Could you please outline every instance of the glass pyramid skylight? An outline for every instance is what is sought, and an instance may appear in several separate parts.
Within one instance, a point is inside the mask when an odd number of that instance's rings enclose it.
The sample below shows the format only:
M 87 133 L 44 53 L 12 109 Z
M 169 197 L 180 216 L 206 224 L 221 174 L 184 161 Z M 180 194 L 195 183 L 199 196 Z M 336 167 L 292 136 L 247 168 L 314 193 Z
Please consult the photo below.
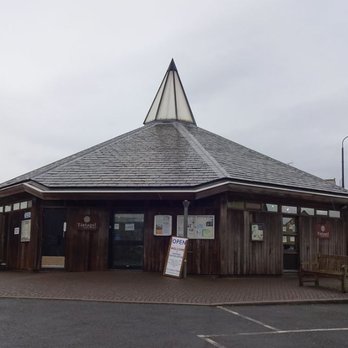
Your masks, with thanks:
M 182 84 L 176 67 L 173 58 L 164 77 L 158 91 L 147 115 L 145 119 L 144 124 L 154 121 L 168 121 L 175 120 L 196 124 Z

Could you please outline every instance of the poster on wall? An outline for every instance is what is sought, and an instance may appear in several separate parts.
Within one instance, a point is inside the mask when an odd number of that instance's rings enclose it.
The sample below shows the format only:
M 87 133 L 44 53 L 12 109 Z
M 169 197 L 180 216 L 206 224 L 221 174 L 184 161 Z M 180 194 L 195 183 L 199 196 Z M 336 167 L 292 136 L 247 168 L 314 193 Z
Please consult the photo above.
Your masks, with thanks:
M 31 220 L 22 220 L 21 223 L 21 242 L 30 242 L 30 238 L 31 224 Z
M 264 224 L 260 223 L 252 223 L 251 226 L 251 240 L 254 241 L 263 241 L 264 239 Z
M 171 237 L 170 243 L 169 245 L 168 252 L 164 269 L 163 275 L 173 277 L 180 278 L 182 274 L 184 260 L 187 252 L 188 238 Z
M 172 234 L 172 216 L 170 215 L 155 215 L 154 220 L 154 235 L 157 236 L 171 236 Z
M 187 235 L 188 239 L 214 239 L 215 231 L 215 215 L 188 215 L 188 226 Z M 177 236 L 183 237 L 184 233 L 183 223 L 184 217 L 183 215 L 177 215 Z

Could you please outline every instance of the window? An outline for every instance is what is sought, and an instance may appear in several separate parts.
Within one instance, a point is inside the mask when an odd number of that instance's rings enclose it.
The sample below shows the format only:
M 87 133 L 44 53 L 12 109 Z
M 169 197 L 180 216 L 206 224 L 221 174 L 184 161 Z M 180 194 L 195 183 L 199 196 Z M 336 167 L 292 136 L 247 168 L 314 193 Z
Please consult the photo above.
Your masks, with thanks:
M 283 231 L 283 237 L 282 235 L 283 243 L 283 248 L 284 252 L 298 252 L 297 233 L 296 218 L 292 217 L 283 217 L 282 219 Z
M 7 212 L 16 211 L 24 209 L 27 209 L 32 207 L 32 201 L 21 201 L 23 202 L 18 202 L 11 204 L 3 206 L 0 206 L 0 213 Z
M 314 208 L 309 208 L 301 207 L 301 215 L 302 215 L 314 216 L 315 210 L 314 212 Z
M 282 206 L 282 213 L 287 214 L 297 214 L 297 207 L 293 206 Z
M 278 205 L 276 204 L 271 204 L 267 203 L 263 205 L 263 210 L 269 212 L 278 212 Z
M 28 202 L 26 201 L 22 202 L 20 204 L 20 209 L 27 209 L 28 205 Z
M 333 218 L 340 218 L 340 211 L 330 210 L 329 211 L 329 216 Z
M 328 211 L 326 210 L 316 210 L 316 214 L 322 216 L 328 216 Z

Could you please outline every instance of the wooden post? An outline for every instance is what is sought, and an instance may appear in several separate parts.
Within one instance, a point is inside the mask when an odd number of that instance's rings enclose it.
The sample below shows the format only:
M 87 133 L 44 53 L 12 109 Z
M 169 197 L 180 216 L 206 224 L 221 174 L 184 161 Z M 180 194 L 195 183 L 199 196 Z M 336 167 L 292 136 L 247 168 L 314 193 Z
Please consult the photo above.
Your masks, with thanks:
M 30 266 L 33 271 L 39 271 L 41 268 L 41 259 L 42 237 L 42 221 L 43 211 L 40 199 L 33 197 L 32 201 L 31 216 L 32 223 L 31 224 L 31 238 L 33 238 L 32 244 L 32 248 L 31 250 L 33 258 L 33 262 Z
M 221 195 L 219 201 L 219 229 L 218 233 L 219 243 L 219 255 L 220 261 L 218 267 L 219 271 L 219 275 L 224 274 L 228 274 L 230 269 L 230 265 L 231 263 L 230 258 L 232 257 L 229 252 L 230 250 L 230 235 L 233 231 L 228 230 L 227 225 L 228 227 L 228 197 L 226 192 L 225 194 Z

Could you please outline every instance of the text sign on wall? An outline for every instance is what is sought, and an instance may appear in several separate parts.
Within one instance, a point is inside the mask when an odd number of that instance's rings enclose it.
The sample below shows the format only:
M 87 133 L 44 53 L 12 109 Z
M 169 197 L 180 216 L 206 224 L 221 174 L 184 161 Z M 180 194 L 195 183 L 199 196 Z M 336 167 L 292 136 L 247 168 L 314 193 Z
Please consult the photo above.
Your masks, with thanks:
M 330 234 L 332 230 L 331 224 L 328 222 L 324 222 L 326 223 L 319 223 L 315 225 L 315 233 L 317 238 L 322 239 L 328 239 L 330 238 Z
M 97 226 L 97 222 L 92 220 L 92 218 L 88 215 L 87 215 L 83 217 L 83 221 L 77 222 L 77 228 L 78 230 L 87 231 L 96 231 L 98 227 Z
M 171 237 L 167 258 L 164 270 L 164 275 L 169 276 L 180 278 L 182 273 L 183 264 L 184 260 L 187 250 L 188 238 Z
M 214 239 L 215 221 L 215 215 L 188 215 L 188 224 L 187 237 L 190 239 Z M 184 215 L 177 215 L 177 236 L 184 236 Z

